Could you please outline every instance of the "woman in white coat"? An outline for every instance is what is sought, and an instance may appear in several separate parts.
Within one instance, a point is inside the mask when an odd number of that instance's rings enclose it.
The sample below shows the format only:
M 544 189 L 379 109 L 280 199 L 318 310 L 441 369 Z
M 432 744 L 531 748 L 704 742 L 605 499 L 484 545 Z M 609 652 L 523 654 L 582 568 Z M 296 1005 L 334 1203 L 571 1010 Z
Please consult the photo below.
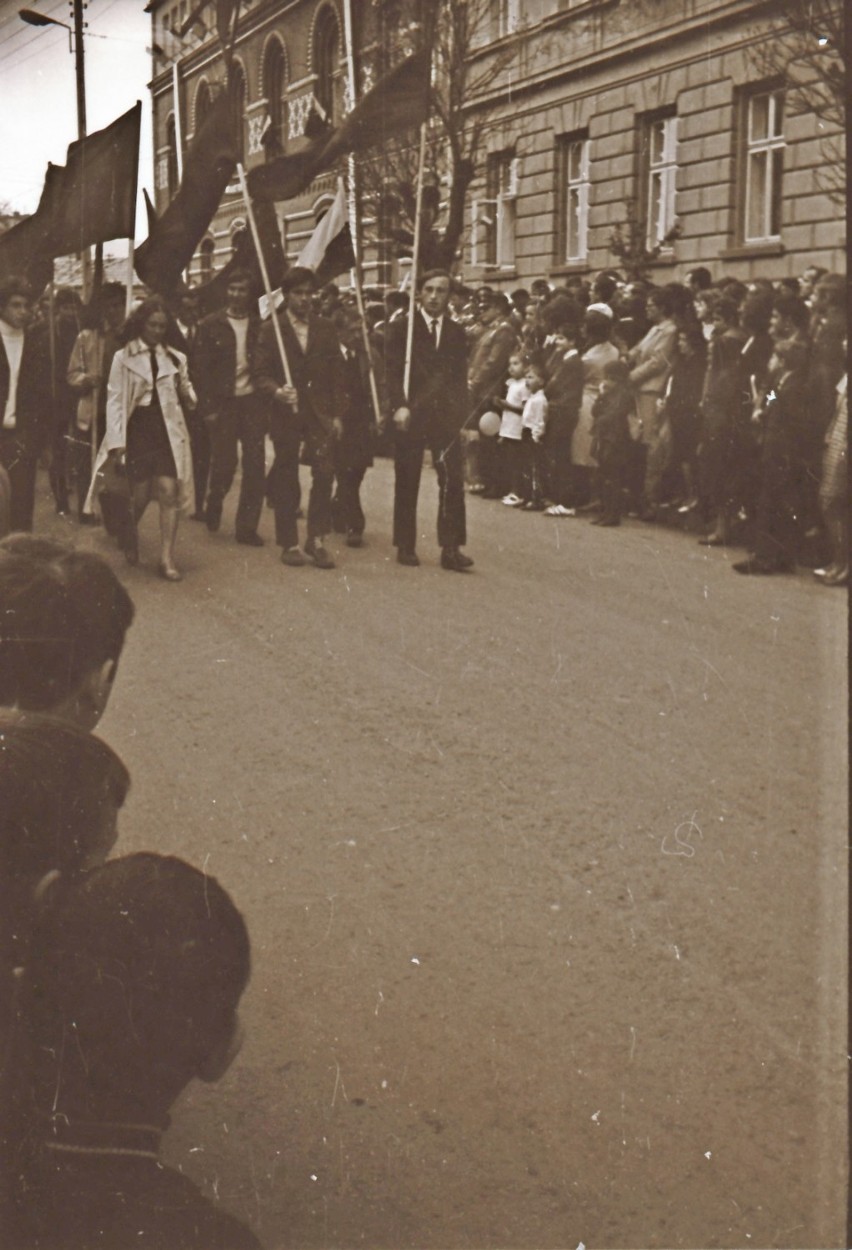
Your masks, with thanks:
M 158 573 L 169 582 L 183 579 L 173 560 L 179 513 L 193 500 L 192 463 L 189 436 L 182 407 L 195 408 L 197 400 L 189 379 L 186 356 L 164 344 L 169 321 L 165 303 L 157 296 L 146 299 L 129 317 L 122 335 L 124 346 L 115 354 L 109 375 L 106 414 L 106 433 L 98 455 L 96 470 L 109 456 L 114 458 L 116 470 L 125 472 L 131 488 L 131 519 L 123 546 L 128 563 L 138 563 L 137 524 L 152 496 L 157 498 L 160 514 L 161 552 Z

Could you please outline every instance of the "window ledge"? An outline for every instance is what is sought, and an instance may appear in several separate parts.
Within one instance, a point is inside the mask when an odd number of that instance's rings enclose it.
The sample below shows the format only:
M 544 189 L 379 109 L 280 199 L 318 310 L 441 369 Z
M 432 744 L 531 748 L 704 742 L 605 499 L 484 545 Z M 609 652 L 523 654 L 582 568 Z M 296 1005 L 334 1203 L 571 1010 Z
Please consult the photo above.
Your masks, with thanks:
M 549 271 L 552 276 L 567 276 L 591 272 L 591 266 L 588 259 L 579 259 L 573 261 L 563 262 L 553 266 Z
M 744 259 L 768 256 L 780 256 L 785 254 L 785 248 L 781 240 L 758 243 L 743 243 L 721 250 L 718 255 L 722 259 Z

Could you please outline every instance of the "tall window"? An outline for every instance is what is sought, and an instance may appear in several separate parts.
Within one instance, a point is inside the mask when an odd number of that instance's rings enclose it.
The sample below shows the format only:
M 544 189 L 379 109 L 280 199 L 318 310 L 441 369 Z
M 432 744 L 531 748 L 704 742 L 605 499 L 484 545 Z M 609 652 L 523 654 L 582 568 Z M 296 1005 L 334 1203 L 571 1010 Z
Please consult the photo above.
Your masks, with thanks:
M 489 0 L 490 38 L 495 39 L 501 38 L 515 31 L 518 27 L 520 7 L 520 0 Z
M 676 218 L 677 128 L 677 115 L 671 114 L 644 119 L 642 126 L 642 154 L 644 169 L 644 198 L 643 209 L 646 245 L 650 250 L 662 243 L 674 227 Z
M 784 94 L 781 89 L 752 94 L 745 102 L 744 119 L 744 198 L 743 237 L 746 242 L 774 241 L 780 238 L 781 224 L 784 139 L 783 134 L 784 112 Z
M 336 123 L 340 118 L 342 100 L 341 95 L 340 54 L 340 34 L 337 16 L 330 6 L 322 10 L 317 21 L 314 38 L 314 64 L 316 76 L 316 98 L 326 113 L 330 122 Z
M 228 91 L 231 103 L 233 123 L 235 128 L 237 158 L 239 162 L 244 163 L 245 133 L 245 118 L 247 99 L 247 91 L 245 73 L 241 65 L 237 62 L 233 62 L 228 77 Z
M 198 131 L 209 112 L 212 104 L 212 100 L 210 87 L 206 80 L 202 80 L 196 92 L 194 116 L 195 122 L 195 133 Z
M 170 115 L 167 121 L 166 133 L 167 151 L 166 157 L 167 165 L 167 188 L 170 200 L 177 191 L 179 182 L 177 142 L 176 125 L 174 115 Z
M 488 187 L 488 198 L 485 204 L 485 212 L 481 219 L 486 228 L 486 264 L 499 268 L 514 268 L 515 260 L 516 203 L 518 185 L 518 161 L 512 152 L 496 153 L 489 158 L 487 175 Z
M 287 120 L 287 107 L 285 95 L 286 79 L 286 66 L 284 49 L 277 39 L 271 42 L 267 49 L 264 64 L 263 77 L 269 121 L 269 126 L 265 140 L 266 152 L 271 155 L 283 149 L 286 142 Z
M 560 263 L 568 263 L 586 260 L 588 253 L 588 223 L 590 176 L 589 139 L 584 134 L 562 138 L 559 147 L 561 202 L 560 240 Z

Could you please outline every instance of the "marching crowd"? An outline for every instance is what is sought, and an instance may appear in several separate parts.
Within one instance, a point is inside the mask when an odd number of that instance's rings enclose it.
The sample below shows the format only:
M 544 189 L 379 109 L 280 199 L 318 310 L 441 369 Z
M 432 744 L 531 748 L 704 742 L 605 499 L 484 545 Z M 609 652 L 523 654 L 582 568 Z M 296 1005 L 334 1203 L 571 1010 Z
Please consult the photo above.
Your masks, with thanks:
M 181 512 L 216 532 L 240 461 L 241 479 L 235 534 L 238 544 L 263 546 L 258 529 L 265 499 L 275 511 L 275 535 L 284 564 L 335 567 L 325 539 L 338 531 L 352 548 L 362 544 L 365 524 L 359 489 L 377 448 L 395 459 L 394 541 L 401 564 L 415 565 L 415 508 L 423 450 L 429 448 L 441 485 L 438 534 L 442 567 L 466 572 L 464 492 L 556 518 L 589 514 L 597 526 L 616 527 L 625 514 L 648 522 L 684 518 L 707 545 L 742 545 L 748 554 L 732 566 L 738 573 L 770 573 L 809 563 L 825 585 L 845 585 L 848 575 L 846 469 L 845 279 L 812 266 L 800 279 L 714 281 L 707 269 L 695 268 L 684 283 L 627 282 L 614 270 L 554 287 L 544 279 L 509 294 L 487 285 L 471 291 L 443 272 L 419 276 L 414 334 L 408 332 L 409 293 L 367 288 L 363 318 L 354 294 L 330 284 L 319 290 L 311 270 L 292 268 L 283 279 L 280 312 L 261 320 L 249 271 L 231 272 L 225 307 L 202 318 L 191 287 L 169 302 L 152 295 L 124 318 L 125 288 L 107 283 L 85 309 L 74 291 L 61 290 L 31 318 L 28 289 L 13 278 L 0 287 L 0 394 L 5 408 L 0 444 L 0 529 L 32 528 L 36 463 L 46 450 L 57 511 L 69 512 L 72 494 L 82 525 L 101 517 L 131 563 L 139 560 L 138 523 L 149 501 L 157 502 L 160 516 L 159 575 L 178 582 L 174 545 Z M 302 463 L 312 468 L 304 542 L 299 541 Z M 267 473 L 267 437 L 276 453 Z

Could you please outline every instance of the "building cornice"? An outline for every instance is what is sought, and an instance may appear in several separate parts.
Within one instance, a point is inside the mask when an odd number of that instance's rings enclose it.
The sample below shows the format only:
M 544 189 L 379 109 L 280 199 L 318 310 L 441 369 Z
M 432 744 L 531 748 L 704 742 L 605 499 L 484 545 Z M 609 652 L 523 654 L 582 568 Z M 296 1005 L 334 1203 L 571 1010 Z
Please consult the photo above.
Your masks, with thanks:
M 665 29 L 655 33 L 645 30 L 627 35 L 616 47 L 602 46 L 568 64 L 555 64 L 538 74 L 529 74 L 523 79 L 503 83 L 483 92 L 464 104 L 463 113 L 472 113 L 506 102 L 515 103 L 519 98 L 541 91 L 542 87 L 557 86 L 636 58 L 637 54 L 653 53 L 672 43 L 686 39 L 700 31 L 709 36 L 711 31 L 720 29 L 749 17 L 772 16 L 773 0 L 727 0 L 712 12 L 694 13 L 674 18 Z M 532 28 L 512 34 L 471 54 L 474 61 L 486 59 L 490 55 L 503 55 L 512 44 L 519 46 L 525 41 L 570 25 L 575 21 L 594 13 L 617 8 L 622 0 L 591 0 L 572 11 L 554 14 Z

